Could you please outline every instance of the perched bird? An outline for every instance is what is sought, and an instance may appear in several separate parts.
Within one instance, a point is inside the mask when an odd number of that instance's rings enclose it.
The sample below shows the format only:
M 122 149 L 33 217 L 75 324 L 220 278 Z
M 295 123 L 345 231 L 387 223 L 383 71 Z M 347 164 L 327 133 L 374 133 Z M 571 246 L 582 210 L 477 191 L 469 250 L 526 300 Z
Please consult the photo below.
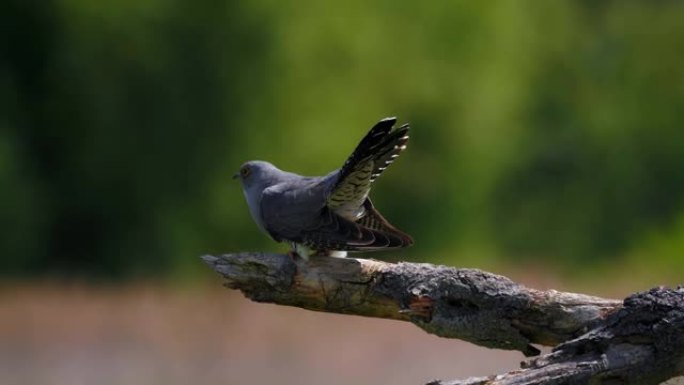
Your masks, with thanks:
M 409 126 L 405 124 L 393 130 L 397 118 L 391 117 L 379 121 L 361 141 L 342 167 L 325 176 L 308 177 L 280 170 L 268 162 L 255 160 L 244 163 L 234 178 L 239 178 L 251 215 L 261 230 L 278 242 L 291 242 L 293 253 L 305 259 L 312 255 L 321 255 L 345 257 L 347 252 L 374 251 L 406 247 L 413 244 L 412 238 L 389 223 L 374 207 L 369 197 L 372 184 L 407 146 Z

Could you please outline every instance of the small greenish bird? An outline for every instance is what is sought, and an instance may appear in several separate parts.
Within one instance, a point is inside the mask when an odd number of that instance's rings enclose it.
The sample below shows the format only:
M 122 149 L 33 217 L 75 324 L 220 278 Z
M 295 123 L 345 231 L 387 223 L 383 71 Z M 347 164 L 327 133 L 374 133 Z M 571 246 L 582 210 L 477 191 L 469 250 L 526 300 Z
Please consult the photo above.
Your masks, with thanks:
M 342 167 L 324 176 L 308 177 L 280 170 L 268 162 L 255 160 L 244 163 L 234 178 L 239 178 L 251 215 L 259 228 L 277 242 L 289 242 L 293 247 L 292 253 L 306 259 L 313 255 L 345 257 L 348 252 L 375 251 L 407 247 L 413 244 L 412 238 L 388 222 L 373 206 L 369 194 L 373 183 L 407 146 L 409 125 L 405 124 L 395 129 L 396 117 L 380 120 L 361 141 Z

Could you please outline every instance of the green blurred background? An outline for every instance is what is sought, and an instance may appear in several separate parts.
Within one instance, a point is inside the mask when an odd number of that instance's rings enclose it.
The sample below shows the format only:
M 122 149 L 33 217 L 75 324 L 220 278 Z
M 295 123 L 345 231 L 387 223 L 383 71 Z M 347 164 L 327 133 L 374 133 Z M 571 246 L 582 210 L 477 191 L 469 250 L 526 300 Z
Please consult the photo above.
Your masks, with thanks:
M 637 269 L 656 283 L 678 282 L 684 272 L 684 7 L 683 1 L 563 1 L 435 2 L 367 1 L 328 2 L 131 0 L 117 1 L 61 0 L 7 1 L 0 5 L 0 213 L 0 273 L 14 279 L 52 277 L 85 280 L 146 278 L 203 280 L 210 274 L 197 258 L 200 254 L 250 250 L 284 250 L 259 232 L 249 216 L 239 185 L 229 178 L 244 160 L 263 159 L 299 173 L 318 175 L 339 167 L 370 126 L 390 114 L 413 125 L 410 148 L 379 182 L 373 194 L 378 207 L 401 228 L 414 235 L 417 245 L 386 258 L 488 268 L 538 266 L 569 277 Z

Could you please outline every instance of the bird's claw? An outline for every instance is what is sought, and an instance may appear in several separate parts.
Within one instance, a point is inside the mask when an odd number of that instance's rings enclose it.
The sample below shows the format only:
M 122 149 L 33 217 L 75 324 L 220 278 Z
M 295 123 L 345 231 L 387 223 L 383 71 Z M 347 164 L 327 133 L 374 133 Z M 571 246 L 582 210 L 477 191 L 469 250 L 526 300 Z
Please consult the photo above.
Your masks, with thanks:
M 301 258 L 298 253 L 294 250 L 291 250 L 287 252 L 287 254 L 294 263 L 295 261 L 296 263 L 297 259 Z

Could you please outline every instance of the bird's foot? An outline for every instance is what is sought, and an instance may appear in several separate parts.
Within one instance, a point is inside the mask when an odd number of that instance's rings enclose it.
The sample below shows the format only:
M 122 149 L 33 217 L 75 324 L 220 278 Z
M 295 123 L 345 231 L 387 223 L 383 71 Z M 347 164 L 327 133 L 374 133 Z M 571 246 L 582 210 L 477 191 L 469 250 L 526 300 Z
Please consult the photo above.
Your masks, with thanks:
M 301 245 L 295 244 L 293 244 L 293 247 L 288 253 L 292 260 L 296 262 L 299 259 L 306 261 L 308 261 L 311 254 L 311 251 L 305 247 Z
M 287 252 L 287 254 L 293 262 L 296 262 L 298 259 L 302 258 L 295 250 L 291 250 Z

